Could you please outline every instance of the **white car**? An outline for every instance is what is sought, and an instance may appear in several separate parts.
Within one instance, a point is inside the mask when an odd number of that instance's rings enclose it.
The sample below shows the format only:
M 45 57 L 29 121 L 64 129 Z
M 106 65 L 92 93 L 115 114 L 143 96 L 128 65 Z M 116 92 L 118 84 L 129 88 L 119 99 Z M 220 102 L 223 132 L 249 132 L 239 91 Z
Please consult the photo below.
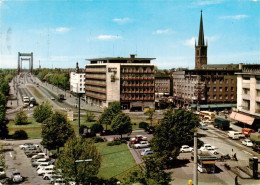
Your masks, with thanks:
M 149 148 L 147 149 L 146 149 L 141 152 L 141 156 L 145 156 L 148 155 L 153 154 L 153 151 Z
M 39 168 L 41 169 L 37 170 L 37 174 L 40 176 L 43 175 L 48 172 L 55 172 L 53 170 L 54 166 L 52 165 L 48 166 L 47 166 L 43 168 Z
M 211 147 L 201 147 L 200 150 L 203 151 L 208 151 L 213 154 L 215 155 L 219 153 L 218 152 L 210 146 Z
M 205 144 L 202 146 L 207 148 L 208 147 L 212 147 L 214 149 L 218 149 L 216 147 L 209 144 Z
M 252 141 L 248 139 L 246 139 L 242 141 L 242 144 L 249 147 L 252 147 L 253 145 Z
M 44 153 L 39 153 L 33 156 L 32 157 L 31 159 L 32 161 L 38 159 L 44 158 L 48 158 L 48 156 Z
M 33 146 L 35 144 L 31 143 L 26 143 L 18 146 L 20 147 L 18 148 L 23 149 L 28 148 Z
M 138 149 L 139 148 L 146 148 L 150 146 L 151 145 L 147 142 L 149 141 L 141 141 L 140 143 L 136 144 L 134 144 L 134 148 Z
M 49 180 L 53 177 L 57 175 L 55 172 L 56 171 L 48 171 L 50 172 L 46 172 L 43 176 L 44 181 L 45 180 Z
M 66 181 L 64 179 L 60 178 L 61 179 L 57 179 L 54 181 L 54 185 L 66 185 Z
M 2 179 L 6 177 L 6 173 L 3 166 L 0 166 L 0 179 Z
M 11 178 L 14 183 L 18 183 L 23 181 L 23 178 L 18 170 L 16 170 L 12 172 Z
M 184 153 L 185 152 L 192 152 L 193 150 L 193 148 L 188 146 L 189 145 L 183 145 L 180 150 L 180 152 Z
M 50 166 L 49 162 L 42 162 L 44 163 L 40 163 L 37 168 L 37 171 L 40 169 L 44 168 L 48 166 Z

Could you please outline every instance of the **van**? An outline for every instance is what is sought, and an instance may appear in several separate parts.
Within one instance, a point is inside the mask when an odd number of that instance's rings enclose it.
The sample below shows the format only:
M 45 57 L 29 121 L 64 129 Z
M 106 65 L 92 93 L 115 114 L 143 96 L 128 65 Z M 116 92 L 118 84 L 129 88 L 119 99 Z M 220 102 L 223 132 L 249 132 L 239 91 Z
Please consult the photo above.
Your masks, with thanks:
M 243 128 L 242 130 L 242 134 L 243 134 L 247 137 L 249 137 L 251 133 L 254 133 L 255 131 L 255 130 L 248 128 Z
M 238 132 L 233 131 L 229 131 L 228 133 L 228 137 L 234 140 L 237 139 L 241 138 L 240 137 L 240 133 Z

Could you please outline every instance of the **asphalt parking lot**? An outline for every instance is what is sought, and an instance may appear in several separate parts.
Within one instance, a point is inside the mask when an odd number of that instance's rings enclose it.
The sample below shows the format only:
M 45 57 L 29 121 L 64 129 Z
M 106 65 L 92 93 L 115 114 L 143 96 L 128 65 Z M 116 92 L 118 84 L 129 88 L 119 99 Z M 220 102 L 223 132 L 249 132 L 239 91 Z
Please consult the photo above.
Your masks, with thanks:
M 13 146 L 13 151 L 7 152 L 5 154 L 6 164 L 8 167 L 8 169 L 6 171 L 7 177 L 11 177 L 11 172 L 14 170 L 19 170 L 21 174 L 25 181 L 19 184 L 26 185 L 45 185 L 49 184 L 48 181 L 43 180 L 42 177 L 43 176 L 38 176 L 36 172 L 36 169 L 31 166 L 31 158 L 27 158 L 27 156 L 25 155 L 23 150 L 19 148 L 19 145 L 24 143 L 23 142 L 15 142 Z M 32 142 L 35 144 L 39 144 L 39 142 Z

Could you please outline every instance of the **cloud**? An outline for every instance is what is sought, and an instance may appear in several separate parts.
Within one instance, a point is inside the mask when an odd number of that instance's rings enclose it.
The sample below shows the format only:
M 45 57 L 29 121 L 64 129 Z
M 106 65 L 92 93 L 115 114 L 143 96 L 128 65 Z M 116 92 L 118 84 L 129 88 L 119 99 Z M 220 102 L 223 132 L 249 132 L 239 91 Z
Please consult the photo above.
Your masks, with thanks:
M 205 36 L 205 39 L 209 42 L 213 42 L 219 39 L 219 36 L 218 35 L 215 35 L 211 36 Z
M 126 17 L 124 18 L 114 18 L 113 21 L 117 23 L 122 24 L 128 23 L 132 21 L 130 18 Z
M 254 2 L 258 2 L 260 0 L 251 0 Z
M 60 33 L 64 33 L 69 31 L 72 29 L 65 27 L 58 27 L 54 29 L 56 31 L 54 32 Z
M 231 19 L 238 20 L 250 17 L 247 15 L 242 14 L 240 15 L 226 16 L 221 16 L 218 18 L 223 19 Z
M 196 4 L 201 6 L 206 5 L 212 5 L 219 4 L 225 1 L 223 0 L 200 0 L 196 2 Z
M 97 38 L 97 39 L 102 40 L 111 40 L 120 39 L 123 37 L 116 35 L 99 35 Z
M 154 31 L 153 34 L 167 34 L 172 32 L 171 29 L 166 29 L 162 30 L 161 29 Z
M 184 41 L 184 45 L 189 46 L 194 46 L 195 44 L 195 39 L 197 38 L 193 37 L 190 39 L 188 39 Z

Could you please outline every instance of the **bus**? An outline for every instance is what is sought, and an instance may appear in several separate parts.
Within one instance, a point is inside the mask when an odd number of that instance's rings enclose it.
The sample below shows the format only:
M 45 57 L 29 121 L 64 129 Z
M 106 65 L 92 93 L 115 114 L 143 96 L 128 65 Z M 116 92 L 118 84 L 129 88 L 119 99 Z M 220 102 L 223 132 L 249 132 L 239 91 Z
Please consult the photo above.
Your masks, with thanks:
M 214 112 L 204 111 L 200 111 L 199 116 L 203 121 L 205 121 L 214 122 L 215 118 L 215 113 Z

